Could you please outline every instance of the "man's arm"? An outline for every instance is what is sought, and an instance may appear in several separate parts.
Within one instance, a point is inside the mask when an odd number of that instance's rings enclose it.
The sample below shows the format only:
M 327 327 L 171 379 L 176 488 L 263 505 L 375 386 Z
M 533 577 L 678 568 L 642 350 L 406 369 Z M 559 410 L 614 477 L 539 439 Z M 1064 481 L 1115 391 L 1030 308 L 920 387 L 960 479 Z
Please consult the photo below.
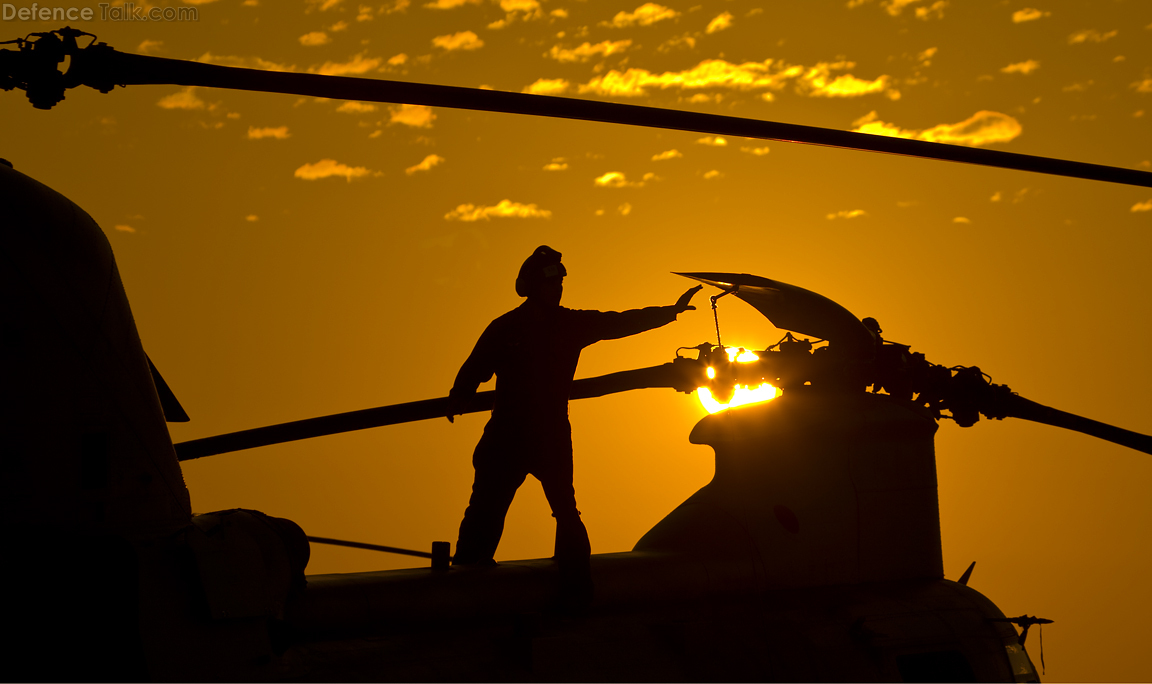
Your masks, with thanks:
M 651 307 L 620 312 L 588 312 L 595 316 L 590 318 L 586 332 L 590 338 L 586 344 L 601 340 L 622 338 L 659 327 L 674 321 L 679 313 L 696 308 L 689 303 L 693 296 L 703 288 L 700 284 L 684 292 L 673 306 Z
M 495 372 L 496 352 L 498 348 L 496 325 L 495 320 L 482 334 L 471 353 L 459 370 L 449 394 L 449 405 L 447 417 L 450 422 L 454 422 L 454 415 L 460 415 L 466 402 L 474 395 L 479 385 L 491 379 Z

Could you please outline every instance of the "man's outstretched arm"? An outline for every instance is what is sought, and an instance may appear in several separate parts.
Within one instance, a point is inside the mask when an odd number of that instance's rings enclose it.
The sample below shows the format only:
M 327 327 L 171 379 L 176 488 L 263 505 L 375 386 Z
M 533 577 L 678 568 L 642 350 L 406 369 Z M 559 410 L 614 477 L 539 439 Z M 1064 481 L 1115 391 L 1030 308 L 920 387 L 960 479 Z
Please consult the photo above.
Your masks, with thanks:
M 590 312 L 589 328 L 585 331 L 589 334 L 588 344 L 601 340 L 622 338 L 659 327 L 674 321 L 679 313 L 696 309 L 690 303 L 693 296 L 703 288 L 700 284 L 685 291 L 673 305 L 631 310 L 620 312 Z

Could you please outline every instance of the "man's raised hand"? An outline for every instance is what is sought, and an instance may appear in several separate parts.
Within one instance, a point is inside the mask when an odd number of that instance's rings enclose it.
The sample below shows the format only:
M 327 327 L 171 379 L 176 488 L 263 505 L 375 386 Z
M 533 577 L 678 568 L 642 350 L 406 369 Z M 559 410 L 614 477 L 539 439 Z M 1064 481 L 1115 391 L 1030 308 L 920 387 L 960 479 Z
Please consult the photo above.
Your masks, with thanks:
M 703 288 L 703 285 L 698 285 L 689 289 L 683 294 L 679 298 L 674 306 L 677 314 L 689 310 L 694 310 L 697 308 L 691 305 L 690 302 L 693 296 Z

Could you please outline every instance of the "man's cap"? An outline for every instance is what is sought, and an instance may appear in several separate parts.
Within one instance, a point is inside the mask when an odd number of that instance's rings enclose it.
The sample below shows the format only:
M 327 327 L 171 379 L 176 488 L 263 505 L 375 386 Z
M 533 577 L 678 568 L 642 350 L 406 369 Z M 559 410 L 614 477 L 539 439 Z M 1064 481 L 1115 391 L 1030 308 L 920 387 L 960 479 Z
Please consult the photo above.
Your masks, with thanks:
M 542 245 L 534 250 L 532 254 L 526 259 L 519 271 L 515 284 L 516 293 L 522 297 L 526 297 L 540 285 L 545 283 L 549 278 L 566 276 L 567 272 L 561 261 L 561 253 L 547 246 Z

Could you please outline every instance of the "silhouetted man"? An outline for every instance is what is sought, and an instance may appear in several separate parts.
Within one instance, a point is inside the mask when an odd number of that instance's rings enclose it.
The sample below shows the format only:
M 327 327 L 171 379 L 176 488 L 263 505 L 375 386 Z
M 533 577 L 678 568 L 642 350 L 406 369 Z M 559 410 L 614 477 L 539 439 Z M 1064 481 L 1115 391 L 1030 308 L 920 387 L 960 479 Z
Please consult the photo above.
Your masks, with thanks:
M 574 497 L 571 429 L 568 417 L 568 397 L 581 349 L 600 340 L 622 338 L 671 323 L 683 311 L 696 308 L 688 304 L 701 285 L 688 289 L 674 305 L 619 312 L 576 310 L 560 307 L 565 271 L 559 252 L 542 245 L 525 261 L 516 280 L 516 293 L 528 301 L 490 323 L 460 370 L 450 394 L 449 420 L 453 420 L 480 384 L 496 376 L 494 410 L 473 455 L 475 474 L 473 491 L 461 525 L 453 563 L 457 565 L 494 564 L 493 558 L 502 534 L 506 514 L 516 491 L 530 473 L 539 479 L 557 522 L 555 557 L 560 565 L 561 583 L 566 592 L 592 596 L 589 568 L 590 543 Z

